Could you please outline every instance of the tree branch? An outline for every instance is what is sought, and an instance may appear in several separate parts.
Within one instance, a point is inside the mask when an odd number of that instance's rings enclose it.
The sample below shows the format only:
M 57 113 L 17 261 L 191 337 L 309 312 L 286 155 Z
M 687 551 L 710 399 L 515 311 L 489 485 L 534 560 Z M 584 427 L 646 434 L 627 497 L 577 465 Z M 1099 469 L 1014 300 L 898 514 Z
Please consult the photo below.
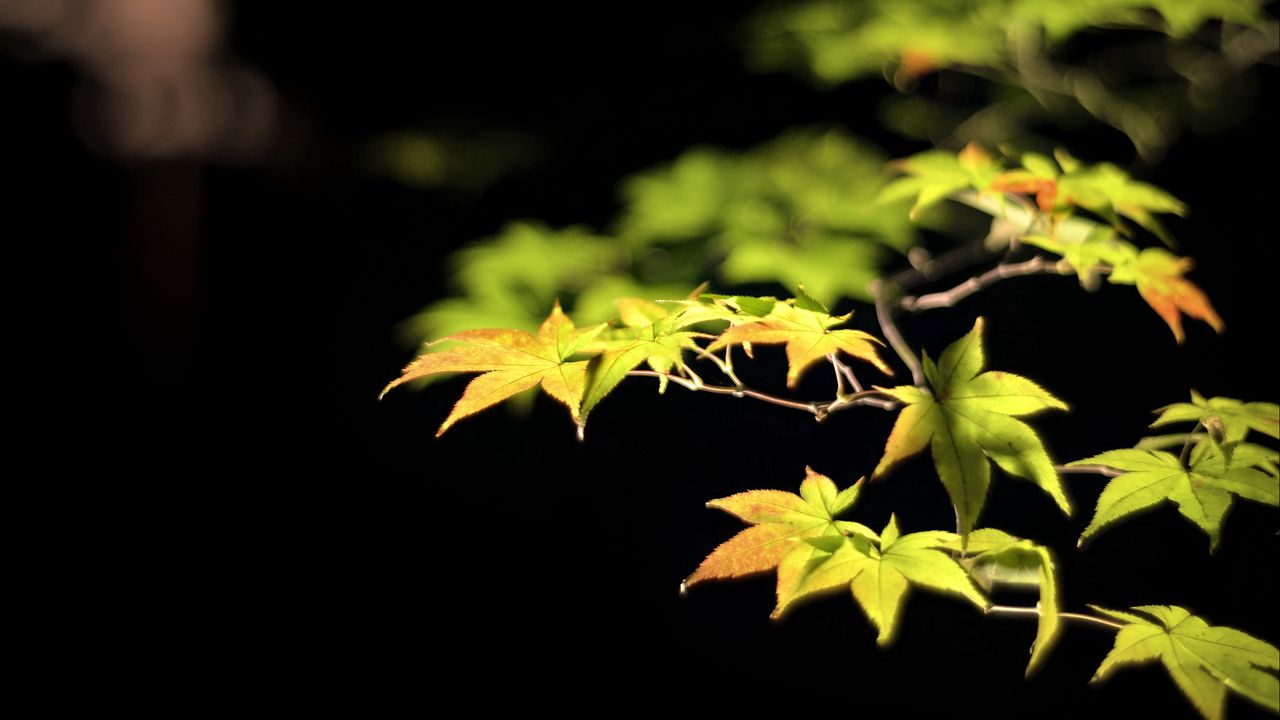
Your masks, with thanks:
M 787 408 L 799 410 L 812 414 L 819 420 L 824 419 L 830 413 L 846 407 L 863 406 L 873 406 L 888 409 L 896 408 L 896 403 L 886 405 L 883 393 L 876 390 L 868 390 L 850 394 L 834 400 L 821 402 L 803 402 L 780 397 L 743 387 L 735 387 L 712 385 L 671 374 L 645 370 L 631 370 L 626 375 L 633 377 L 643 377 L 664 378 L 691 391 L 699 391 L 738 397 L 746 397 Z
M 1041 613 L 1040 607 L 1031 607 L 992 605 L 986 609 L 986 614 L 990 615 L 1014 617 L 1038 617 Z M 1058 617 L 1064 619 L 1104 627 L 1115 630 L 1121 629 L 1124 625 L 1099 617 L 1079 613 L 1059 612 Z
M 916 312 L 938 308 L 950 307 L 971 295 L 1003 279 L 1036 274 L 1062 274 L 1062 268 L 1058 262 L 1038 256 L 1024 262 L 998 265 L 984 273 L 970 278 L 959 285 L 945 291 L 923 295 L 918 297 L 908 296 L 901 298 L 898 305 L 908 312 Z
M 883 334 L 899 357 L 910 370 L 914 385 L 924 387 L 926 383 L 922 367 L 919 360 L 901 335 L 897 328 L 892 316 L 893 310 L 889 307 L 885 294 L 885 285 L 881 280 L 877 279 L 870 284 L 870 289 L 874 297 L 877 319 Z

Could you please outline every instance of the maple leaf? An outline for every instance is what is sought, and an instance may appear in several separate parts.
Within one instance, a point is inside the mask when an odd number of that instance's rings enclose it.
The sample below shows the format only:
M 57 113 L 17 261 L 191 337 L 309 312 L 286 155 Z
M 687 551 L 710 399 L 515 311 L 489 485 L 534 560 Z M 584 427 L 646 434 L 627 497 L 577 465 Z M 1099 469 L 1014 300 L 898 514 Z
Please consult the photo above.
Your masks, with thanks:
M 1165 451 L 1131 449 L 1113 450 L 1069 464 L 1101 465 L 1124 473 L 1111 480 L 1099 496 L 1094 516 L 1079 539 L 1081 544 L 1103 528 L 1133 513 L 1148 509 L 1166 499 L 1175 503 L 1180 513 L 1198 526 L 1209 536 L 1211 550 L 1216 549 L 1219 540 L 1222 522 L 1232 502 L 1233 495 L 1272 506 L 1280 505 L 1280 483 L 1248 462 L 1234 461 L 1230 446 L 1224 448 L 1210 438 L 1198 443 L 1191 455 L 1189 467 L 1184 467 L 1177 457 Z
M 666 374 L 684 366 L 683 351 L 698 348 L 695 339 L 706 335 L 685 330 L 689 326 L 699 321 L 698 317 L 688 314 L 682 307 L 672 312 L 653 302 L 636 298 L 622 298 L 617 301 L 621 323 L 625 326 L 607 338 L 597 339 L 585 345 L 583 351 L 599 354 L 588 365 L 586 388 L 582 398 L 580 416 L 574 418 L 583 426 L 592 410 L 637 366 L 645 362 L 656 372 Z M 661 393 L 667 388 L 667 377 L 662 377 L 659 387 Z
M 776 490 L 754 490 L 711 501 L 707 505 L 733 514 L 751 525 L 715 549 L 681 585 L 681 591 L 705 580 L 735 578 L 778 568 L 778 597 L 788 596 L 798 578 L 797 573 L 816 549 L 796 542 L 808 538 L 827 535 L 839 537 L 848 534 L 876 538 L 875 533 L 859 523 L 834 519 L 851 508 L 860 494 L 863 479 L 841 492 L 827 476 L 806 468 L 806 476 L 800 486 L 800 495 Z
M 1090 606 L 1096 611 L 1124 624 L 1118 632 L 1112 649 L 1102 662 L 1090 682 L 1102 681 L 1121 665 L 1161 662 L 1179 689 L 1207 720 L 1221 720 L 1225 714 L 1227 690 L 1231 690 L 1273 712 L 1280 712 L 1280 688 L 1275 671 L 1280 670 L 1280 653 L 1275 646 L 1230 627 L 1210 626 L 1201 618 L 1178 606 L 1139 606 L 1131 609 L 1142 615 Z
M 1058 204 L 1058 185 L 1059 175 L 1058 168 L 1050 158 L 1034 153 L 1025 153 L 1021 159 L 1023 168 L 1003 172 L 996 176 L 986 190 L 1034 195 L 1038 207 L 1045 212 L 1052 212 Z
M 787 385 L 793 388 L 806 368 L 832 354 L 843 352 L 851 356 L 871 363 L 887 375 L 892 375 L 892 369 L 879 357 L 875 345 L 884 343 L 868 333 L 850 329 L 831 329 L 848 321 L 852 313 L 841 316 L 831 316 L 824 307 L 806 295 L 801 287 L 794 302 L 776 302 L 765 317 L 740 318 L 747 321 L 728 327 L 707 349 L 712 352 L 729 345 L 763 344 L 785 344 L 788 361 Z
M 818 537 L 807 540 L 817 552 L 808 560 L 799 580 L 788 594 L 780 594 L 774 617 L 780 617 L 799 600 L 847 586 L 869 620 L 878 630 L 877 643 L 882 646 L 890 645 L 896 633 L 901 608 L 905 601 L 909 586 L 914 585 L 937 591 L 962 595 L 984 610 L 989 604 L 978 590 L 967 572 L 951 556 L 939 549 L 956 542 L 955 534 L 942 531 L 928 531 L 901 536 L 895 516 L 891 516 L 877 543 L 868 537 Z
M 878 388 L 904 403 L 872 478 L 881 476 L 894 464 L 930 446 L 936 470 L 955 508 L 962 537 L 966 537 L 975 524 L 984 503 L 990 480 L 989 458 L 1007 473 L 1033 481 L 1052 497 L 1065 514 L 1072 511 L 1053 465 L 1035 431 L 1016 418 L 1050 408 L 1067 409 L 1067 405 L 1027 378 L 999 371 L 981 371 L 985 362 L 982 346 L 983 319 L 979 317 L 970 333 L 946 348 L 936 366 L 926 353 L 923 359 L 924 370 L 933 392 L 913 386 Z
M 1280 404 L 1260 402 L 1244 402 L 1235 399 L 1219 397 L 1207 399 L 1192 389 L 1191 394 L 1192 402 L 1171 404 L 1156 410 L 1160 415 L 1150 426 L 1156 427 L 1178 422 L 1196 422 L 1202 425 L 1215 416 L 1222 422 L 1225 442 L 1243 440 L 1251 429 L 1274 438 L 1280 438 Z
M 938 150 L 927 151 L 893 163 L 892 167 L 908 175 L 887 184 L 876 199 L 876 203 L 887 203 L 909 198 L 915 198 L 915 203 L 909 214 L 910 219 L 916 219 L 921 211 L 930 206 L 938 203 L 957 192 L 969 189 L 987 189 L 1001 169 L 995 160 L 979 145 L 970 142 L 958 155 Z
M 1220 334 L 1225 328 L 1223 321 L 1212 306 L 1207 296 L 1200 288 L 1182 276 L 1194 265 L 1190 258 L 1178 257 L 1161 248 L 1148 248 L 1143 250 L 1133 259 L 1116 265 L 1108 278 L 1111 283 L 1136 285 L 1141 296 L 1169 326 L 1179 344 L 1185 340 L 1180 313 L 1205 321 Z
M 969 535 L 966 549 L 970 556 L 959 559 L 960 564 L 966 568 L 982 590 L 989 592 L 994 586 L 1034 587 L 1039 589 L 1037 632 L 1032 648 L 1032 655 L 1025 671 L 1028 677 L 1040 667 L 1056 640 L 1061 627 L 1055 562 L 1048 548 L 1030 541 L 1018 538 L 995 528 L 976 529 Z M 958 537 L 946 545 L 950 550 L 962 551 Z
M 535 335 L 513 329 L 483 329 L 463 331 L 441 339 L 458 343 L 456 347 L 422 355 L 405 367 L 401 376 L 387 385 L 379 396 L 406 382 L 438 373 L 471 372 L 483 373 L 471 381 L 437 432 L 437 438 L 457 421 L 492 406 L 521 392 L 539 385 L 552 397 L 566 406 L 577 423 L 586 383 L 587 360 L 569 360 L 604 328 L 603 324 L 578 331 L 557 302 Z

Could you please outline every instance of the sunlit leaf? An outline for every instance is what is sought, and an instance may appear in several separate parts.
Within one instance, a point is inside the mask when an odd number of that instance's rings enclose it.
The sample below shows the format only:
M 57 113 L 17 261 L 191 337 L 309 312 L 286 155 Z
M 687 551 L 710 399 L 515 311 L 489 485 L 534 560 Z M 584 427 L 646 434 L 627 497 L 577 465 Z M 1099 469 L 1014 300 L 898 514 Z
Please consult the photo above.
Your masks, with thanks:
M 733 345 L 785 344 L 788 361 L 787 381 L 789 386 L 796 385 L 801 375 L 808 367 L 832 354 L 843 353 L 870 363 L 889 376 L 893 372 L 879 356 L 875 346 L 884 344 L 875 337 L 862 331 L 847 329 L 834 329 L 848 320 L 850 315 L 835 317 L 821 311 L 807 310 L 785 302 L 777 302 L 767 316 L 734 325 L 723 332 L 709 347 L 709 351 Z
M 800 495 L 774 490 L 752 490 L 709 502 L 707 506 L 727 511 L 752 525 L 715 549 L 683 583 L 684 589 L 706 580 L 736 578 L 777 568 L 779 598 L 790 596 L 803 568 L 813 556 L 824 551 L 800 541 L 825 536 L 841 537 L 850 534 L 865 538 L 877 538 L 876 534 L 858 523 L 835 520 L 837 515 L 846 511 L 856 502 L 861 482 L 841 492 L 830 479 L 806 467 L 806 476 L 800 487 Z
M 924 370 L 933 392 L 910 386 L 884 389 L 904 404 L 873 476 L 881 476 L 893 465 L 930 445 L 936 469 L 956 510 L 962 537 L 974 527 L 985 501 L 990 477 L 989 461 L 993 461 L 1010 474 L 1033 481 L 1050 495 L 1066 514 L 1072 511 L 1054 467 L 1035 431 L 1015 418 L 1051 408 L 1067 409 L 1066 404 L 1024 377 L 997 371 L 980 372 L 985 363 L 982 345 L 983 322 L 980 317 L 971 332 L 947 348 L 936 365 L 926 357 Z
M 995 586 L 1029 586 L 1039 588 L 1037 632 L 1032 647 L 1032 654 L 1026 670 L 1028 676 L 1041 667 L 1058 636 L 1061 626 L 1059 615 L 1059 597 L 1054 559 L 1049 549 L 1041 545 L 1014 537 L 997 529 L 985 528 L 975 530 L 969 535 L 967 551 L 971 554 L 960 561 L 969 571 L 980 587 L 989 592 Z M 954 550 L 962 550 L 958 538 L 947 546 Z
M 1280 404 L 1260 402 L 1244 402 L 1229 398 L 1218 397 L 1207 399 L 1192 389 L 1192 402 L 1171 404 L 1156 411 L 1161 414 L 1150 426 L 1157 427 L 1179 422 L 1205 423 L 1209 418 L 1219 418 L 1225 431 L 1224 440 L 1230 442 L 1243 440 L 1251 429 L 1274 438 L 1280 438 Z
M 1185 468 L 1176 455 L 1164 451 L 1129 449 L 1108 451 L 1070 465 L 1099 465 L 1124 472 L 1109 482 L 1099 497 L 1094 516 L 1080 538 L 1081 544 L 1107 526 L 1130 515 L 1153 507 L 1166 500 L 1175 503 L 1180 513 L 1199 527 L 1209 536 L 1211 551 L 1218 545 L 1222 522 L 1235 496 L 1273 506 L 1280 504 L 1280 481 L 1248 464 L 1232 462 L 1230 455 L 1211 439 L 1205 438 L 1195 448 Z
M 407 366 L 400 377 L 388 384 L 381 395 L 406 382 L 437 373 L 478 372 L 437 432 L 438 437 L 458 420 L 501 402 L 524 390 L 538 386 L 567 407 L 576 422 L 579 418 L 579 410 L 586 385 L 586 361 L 570 361 L 604 326 L 578 330 L 557 304 L 534 336 L 519 330 L 497 329 L 468 330 L 443 338 L 458 344 L 450 349 L 422 355 Z
M 878 630 L 877 642 L 882 646 L 890 644 L 896 634 L 900 612 L 910 586 L 917 586 L 940 592 L 961 595 L 983 609 L 988 603 L 966 572 L 951 556 L 939 549 L 955 542 L 954 534 L 935 531 L 900 535 L 895 517 L 891 517 L 887 526 L 881 531 L 879 545 L 863 537 L 843 537 L 833 551 L 813 555 L 806 560 L 801 578 L 789 594 L 779 593 L 779 601 L 773 616 L 782 617 L 797 601 L 843 587 L 849 588 L 868 619 Z
M 1273 712 L 1280 712 L 1280 689 L 1276 671 L 1280 669 L 1280 653 L 1275 646 L 1233 628 L 1208 625 L 1204 620 L 1177 606 L 1139 606 L 1130 613 L 1094 609 L 1124 623 L 1117 634 L 1113 648 L 1104 659 L 1093 677 L 1093 682 L 1104 680 L 1122 665 L 1143 664 L 1159 661 L 1184 695 L 1207 720 L 1220 720 L 1225 716 L 1226 698 L 1228 689 Z
M 1185 338 L 1181 322 L 1181 313 L 1204 321 L 1220 333 L 1224 330 L 1224 324 L 1203 291 L 1182 276 L 1193 266 L 1189 258 L 1178 257 L 1160 248 L 1147 248 L 1142 251 L 1134 261 L 1116 267 L 1108 278 L 1110 282 L 1120 284 L 1135 284 L 1141 296 L 1170 327 L 1178 343 L 1182 343 Z

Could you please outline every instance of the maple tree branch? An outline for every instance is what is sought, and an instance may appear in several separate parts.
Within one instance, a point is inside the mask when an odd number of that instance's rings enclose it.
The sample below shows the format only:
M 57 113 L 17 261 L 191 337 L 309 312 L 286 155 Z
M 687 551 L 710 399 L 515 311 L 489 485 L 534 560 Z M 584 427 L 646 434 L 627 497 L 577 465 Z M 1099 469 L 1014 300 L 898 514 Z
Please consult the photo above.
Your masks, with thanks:
M 1031 607 L 996 605 L 987 607 L 985 613 L 989 615 L 1016 617 L 1037 617 L 1041 615 L 1040 607 Z M 1119 630 L 1124 625 L 1106 619 L 1086 614 L 1065 612 L 1059 612 L 1058 617 L 1063 619 L 1092 624 L 1115 630 Z
M 737 397 L 748 397 L 784 407 L 800 410 L 817 415 L 819 411 L 819 403 L 795 401 L 742 387 L 720 386 L 694 382 L 668 373 L 640 370 L 632 370 L 627 373 L 628 376 L 666 378 L 691 391 L 702 391 L 715 394 L 730 395 Z
M 876 315 L 883 335 L 902 361 L 911 371 L 914 386 L 925 387 L 925 380 L 922 367 L 919 360 L 905 341 L 897 328 L 892 316 L 892 311 L 887 302 L 884 283 L 877 279 L 872 281 L 869 287 L 875 299 Z
M 1055 471 L 1061 474 L 1096 474 L 1114 478 L 1124 474 L 1123 472 L 1103 465 L 1075 465 L 1071 466 L 1059 465 L 1054 467 Z
M 849 394 L 831 401 L 821 402 L 808 402 L 796 401 L 743 387 L 712 385 L 671 374 L 645 370 L 633 370 L 628 372 L 626 376 L 664 378 L 691 391 L 700 391 L 737 397 L 747 397 L 783 407 L 804 411 L 814 415 L 820 420 L 830 413 L 843 408 L 857 406 L 875 406 L 884 409 L 893 409 L 885 406 L 884 394 L 876 390 L 870 390 Z
M 844 397 L 845 393 L 845 389 L 844 376 L 841 372 L 839 362 L 834 353 L 827 354 L 827 358 L 832 365 L 833 371 L 835 377 L 837 398 Z M 861 387 L 855 387 L 855 392 L 860 391 Z
M 847 380 L 849 385 L 853 387 L 855 394 L 864 394 L 858 400 L 828 407 L 828 412 L 836 410 L 842 407 L 861 405 L 876 407 L 889 412 L 898 408 L 899 403 L 895 398 L 881 396 L 877 397 L 866 391 L 856 377 L 851 367 L 839 360 L 835 353 L 827 357 L 832 363 L 837 372 L 837 378 L 842 374 Z M 838 378 L 838 397 L 844 396 L 847 401 L 848 396 L 843 395 L 843 391 L 839 387 L 840 383 Z
M 887 283 L 902 289 L 909 289 L 918 285 L 946 276 L 988 260 L 992 254 L 985 240 L 976 241 L 934 257 L 921 247 L 914 248 L 907 254 L 912 267 L 901 271 L 888 278 Z
M 735 387 L 742 388 L 744 383 L 737 377 L 732 367 L 731 360 L 729 359 L 728 348 L 726 348 L 726 358 L 722 360 L 720 357 L 695 344 L 694 347 L 701 357 L 711 360 L 728 379 L 733 383 Z
M 919 296 L 907 296 L 900 299 L 898 305 L 908 312 L 918 312 L 931 309 L 950 307 L 971 295 L 1003 279 L 1036 274 L 1063 274 L 1061 263 L 1038 256 L 1020 263 L 1002 263 L 984 273 L 972 277 L 960 284 L 948 290 Z
M 854 374 L 852 368 L 839 360 L 834 352 L 827 357 L 832 363 L 838 374 L 843 374 L 855 392 L 862 392 L 864 388 Z

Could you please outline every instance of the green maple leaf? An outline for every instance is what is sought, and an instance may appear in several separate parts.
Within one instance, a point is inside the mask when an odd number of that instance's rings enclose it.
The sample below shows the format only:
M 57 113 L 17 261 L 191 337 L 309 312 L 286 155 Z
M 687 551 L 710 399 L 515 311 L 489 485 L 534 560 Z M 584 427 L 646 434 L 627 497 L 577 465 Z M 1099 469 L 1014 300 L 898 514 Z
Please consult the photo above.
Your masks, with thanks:
M 961 595 L 983 609 L 989 605 L 966 571 L 948 554 L 940 549 L 955 544 L 957 538 L 952 532 L 928 531 L 901 536 L 895 516 L 891 516 L 877 543 L 865 536 L 811 538 L 808 542 L 814 550 L 807 559 L 798 581 L 787 595 L 780 592 L 774 618 L 780 617 L 799 600 L 847 586 L 869 620 L 878 630 L 877 643 L 882 646 L 890 644 L 896 634 L 900 613 L 910 586 L 914 585 L 941 592 Z
M 1129 515 L 1152 507 L 1165 500 L 1175 503 L 1180 513 L 1197 525 L 1209 536 L 1211 550 L 1216 549 L 1220 536 L 1222 522 L 1235 496 L 1273 506 L 1280 504 L 1280 481 L 1251 465 L 1255 460 L 1249 456 L 1240 461 L 1234 459 L 1231 446 L 1224 448 L 1211 439 L 1204 439 L 1197 445 L 1191 455 L 1189 467 L 1184 467 L 1177 456 L 1165 451 L 1132 449 L 1114 450 L 1071 463 L 1105 466 L 1125 473 L 1111 480 L 1100 494 L 1094 516 L 1079 539 L 1081 544 L 1105 527 Z
M 1001 168 L 997 162 L 982 148 L 976 144 L 971 143 L 958 154 L 937 150 L 928 151 L 894 162 L 893 167 L 908 175 L 886 185 L 877 198 L 877 203 L 886 203 L 911 198 L 915 200 L 909 215 L 913 220 L 926 208 L 938 203 L 959 191 L 971 189 L 984 189 L 990 185 Z
M 834 519 L 855 505 L 861 490 L 863 480 L 842 491 L 826 476 L 806 467 L 806 478 L 801 482 L 799 495 L 777 490 L 753 490 L 710 501 L 706 506 L 726 511 L 752 525 L 715 549 L 681 585 L 682 590 L 707 580 L 736 578 L 778 568 L 778 597 L 789 596 L 798 578 L 796 573 L 817 550 L 798 541 L 808 538 L 830 535 L 838 538 L 847 534 L 867 538 L 878 538 L 874 532 L 859 523 Z
M 872 476 L 877 478 L 896 463 L 930 446 L 937 471 L 955 508 L 962 537 L 966 537 L 975 524 L 984 503 L 990 480 L 989 458 L 1010 474 L 1030 480 L 1045 490 L 1068 516 L 1072 510 L 1055 469 L 1035 431 L 1016 418 L 1050 408 L 1067 409 L 1067 405 L 1028 379 L 1013 374 L 996 371 L 980 372 L 985 362 L 982 347 L 983 320 L 979 317 L 970 333 L 946 348 L 936 366 L 926 354 L 922 363 L 933 392 L 908 385 L 883 390 L 905 404 L 888 439 L 883 456 Z
M 1037 633 L 1032 648 L 1032 656 L 1025 670 L 1028 677 L 1040 667 L 1056 640 L 1061 627 L 1059 615 L 1059 598 L 1054 559 L 1049 549 L 1033 542 L 1018 538 L 994 528 L 984 528 L 973 531 L 968 538 L 967 550 L 970 555 L 960 560 L 981 588 L 989 592 L 993 586 L 1034 587 L 1039 589 Z M 948 547 L 953 550 L 961 551 L 957 537 Z
M 580 411 L 579 424 L 584 426 L 591 411 L 626 377 L 627 373 L 646 362 L 654 372 L 666 374 L 684 366 L 683 351 L 697 349 L 696 338 L 706 336 L 686 330 L 699 319 L 687 314 L 683 308 L 670 311 L 653 302 L 636 298 L 623 298 L 616 301 L 622 326 L 608 336 L 585 345 L 582 351 L 599 354 L 588 365 L 586 384 Z M 660 381 L 659 390 L 664 392 L 669 381 L 664 376 Z
M 1139 606 L 1132 609 L 1143 615 L 1092 607 L 1097 611 L 1125 624 L 1117 634 L 1114 647 L 1103 660 L 1091 682 L 1100 682 L 1119 666 L 1129 664 L 1143 664 L 1159 660 L 1181 691 L 1207 720 L 1219 720 L 1224 717 L 1227 691 L 1231 690 L 1273 712 L 1280 712 L 1280 684 L 1275 671 L 1280 669 L 1280 653 L 1275 646 L 1233 628 L 1208 625 L 1204 620 L 1177 606 Z
M 1245 402 L 1229 398 L 1218 397 L 1207 399 L 1192 389 L 1191 394 L 1192 402 L 1171 404 L 1157 410 L 1161 414 L 1150 426 L 1156 427 L 1179 422 L 1194 422 L 1205 424 L 1212 417 L 1220 418 L 1224 431 L 1224 441 L 1229 442 L 1243 440 L 1251 429 L 1274 438 L 1280 438 L 1280 404 L 1260 402 Z
M 738 321 L 723 332 L 706 350 L 712 352 L 731 345 L 785 344 L 788 361 L 787 385 L 794 388 L 804 371 L 815 363 L 831 355 L 842 353 L 869 362 L 887 375 L 893 372 L 877 353 L 876 345 L 884 345 L 879 339 L 862 331 L 850 329 L 833 329 L 849 320 L 851 313 L 840 316 L 831 316 L 826 308 L 806 294 L 801 286 L 794 301 L 774 302 L 764 317 L 737 317 Z

